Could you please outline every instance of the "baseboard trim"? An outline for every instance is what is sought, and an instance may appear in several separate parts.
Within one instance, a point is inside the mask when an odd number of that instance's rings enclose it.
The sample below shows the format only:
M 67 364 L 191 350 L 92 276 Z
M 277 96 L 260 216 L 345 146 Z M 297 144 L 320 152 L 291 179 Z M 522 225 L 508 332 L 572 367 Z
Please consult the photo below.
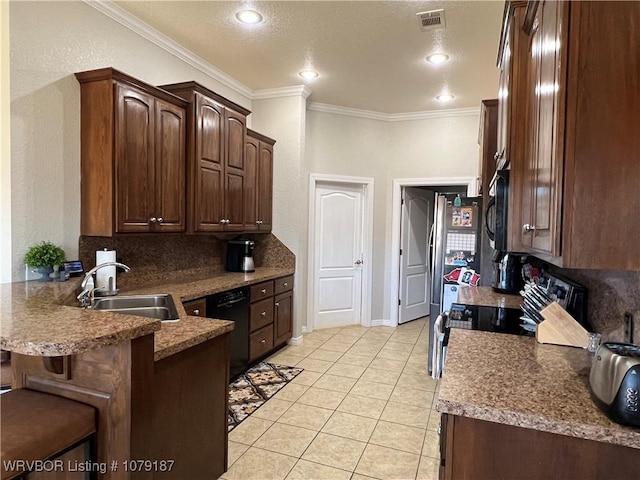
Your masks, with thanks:
M 389 319 L 379 319 L 373 320 L 372 318 L 371 323 L 371 327 L 378 326 L 385 326 L 394 327 L 398 325 L 393 324 L 391 320 Z
M 288 342 L 288 344 L 293 346 L 297 345 L 301 345 L 303 341 L 303 336 L 301 335 L 297 337 L 292 337 Z

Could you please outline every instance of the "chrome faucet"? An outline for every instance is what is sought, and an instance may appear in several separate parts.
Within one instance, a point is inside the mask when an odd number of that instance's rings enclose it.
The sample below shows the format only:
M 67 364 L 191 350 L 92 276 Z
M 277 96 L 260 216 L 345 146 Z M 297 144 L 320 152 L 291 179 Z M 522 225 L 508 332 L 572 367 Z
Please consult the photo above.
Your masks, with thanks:
M 105 262 L 94 267 L 87 272 L 81 284 L 82 292 L 77 297 L 81 304 L 82 308 L 90 308 L 93 302 L 95 291 L 100 289 L 95 287 L 94 279 L 93 275 L 103 267 L 114 266 L 122 268 L 126 272 L 130 272 L 131 268 L 121 262 Z

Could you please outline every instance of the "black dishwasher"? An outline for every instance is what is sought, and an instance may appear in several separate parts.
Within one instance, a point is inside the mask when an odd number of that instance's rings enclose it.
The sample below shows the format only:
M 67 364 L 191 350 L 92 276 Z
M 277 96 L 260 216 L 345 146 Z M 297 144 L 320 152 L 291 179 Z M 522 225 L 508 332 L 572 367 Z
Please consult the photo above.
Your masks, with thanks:
M 234 329 L 231 333 L 230 348 L 230 378 L 234 378 L 248 368 L 249 360 L 249 301 L 248 288 L 245 287 L 207 296 L 207 317 L 217 319 L 234 321 L 235 325 Z

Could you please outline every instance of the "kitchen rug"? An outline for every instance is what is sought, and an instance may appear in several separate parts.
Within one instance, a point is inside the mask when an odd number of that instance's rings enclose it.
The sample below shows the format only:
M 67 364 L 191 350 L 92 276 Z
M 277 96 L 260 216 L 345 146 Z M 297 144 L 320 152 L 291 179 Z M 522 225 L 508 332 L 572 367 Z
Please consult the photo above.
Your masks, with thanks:
M 254 412 L 289 382 L 305 369 L 262 362 L 249 369 L 229 385 L 228 431 L 232 430 L 245 419 Z

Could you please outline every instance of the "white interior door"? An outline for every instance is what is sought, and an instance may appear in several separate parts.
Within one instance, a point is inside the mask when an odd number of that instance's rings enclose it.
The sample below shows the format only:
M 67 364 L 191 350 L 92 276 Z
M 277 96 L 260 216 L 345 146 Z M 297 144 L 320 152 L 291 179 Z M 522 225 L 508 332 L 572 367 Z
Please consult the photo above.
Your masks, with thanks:
M 433 192 L 416 188 L 404 187 L 401 223 L 400 289 L 399 323 L 404 323 L 425 316 L 429 314 L 431 285 L 430 280 L 429 236 L 433 218 Z
M 329 183 L 319 183 L 316 188 L 315 199 L 314 283 L 315 287 L 314 304 L 314 328 L 320 328 L 361 323 L 362 294 L 363 217 L 364 205 L 363 187 Z

